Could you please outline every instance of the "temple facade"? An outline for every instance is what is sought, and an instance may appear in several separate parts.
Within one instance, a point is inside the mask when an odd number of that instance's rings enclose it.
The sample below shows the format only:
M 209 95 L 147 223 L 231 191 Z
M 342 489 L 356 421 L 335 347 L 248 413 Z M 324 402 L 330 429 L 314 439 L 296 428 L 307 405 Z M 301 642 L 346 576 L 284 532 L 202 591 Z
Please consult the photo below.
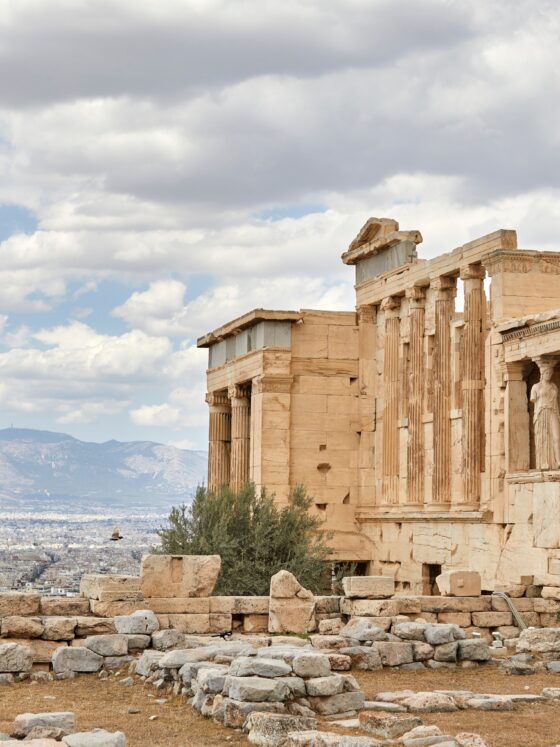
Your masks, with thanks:
M 281 503 L 297 483 L 305 485 L 332 536 L 332 559 L 364 563 L 368 573 L 394 576 L 398 590 L 429 594 L 435 575 L 454 568 L 480 571 L 484 589 L 531 583 L 560 587 L 560 254 L 518 249 L 515 231 L 498 230 L 430 260 L 418 258 L 419 231 L 401 231 L 395 220 L 370 218 L 341 258 L 355 269 L 356 312 L 255 310 L 198 339 L 198 346 L 208 348 L 209 486 L 214 489 L 225 483 L 237 488 L 249 480 L 274 492 Z

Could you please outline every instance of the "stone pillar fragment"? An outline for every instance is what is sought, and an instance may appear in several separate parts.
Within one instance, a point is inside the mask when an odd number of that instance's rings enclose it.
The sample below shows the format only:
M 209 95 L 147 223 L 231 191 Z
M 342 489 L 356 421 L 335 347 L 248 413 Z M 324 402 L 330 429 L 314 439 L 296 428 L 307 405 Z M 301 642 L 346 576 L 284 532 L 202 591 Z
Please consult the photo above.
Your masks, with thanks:
M 478 505 L 480 500 L 481 474 L 483 467 L 484 420 L 483 403 L 484 376 L 483 369 L 483 334 L 484 300 L 483 281 L 485 273 L 481 265 L 471 265 L 461 270 L 461 278 L 464 282 L 464 324 L 462 342 L 462 358 L 463 362 L 462 381 L 462 448 L 463 500 L 467 505 Z
M 231 424 L 231 410 L 226 390 L 219 392 L 211 392 L 206 395 L 206 401 L 209 406 L 209 444 L 208 467 L 208 489 L 214 491 L 220 489 L 222 485 L 229 485 L 230 477 Z
M 430 285 L 435 291 L 435 327 L 433 377 L 434 398 L 433 407 L 433 441 L 434 461 L 432 491 L 432 501 L 437 504 L 448 504 L 451 498 L 451 422 L 450 418 L 452 387 L 451 362 L 451 346 L 450 325 L 454 311 L 454 300 L 456 292 L 456 278 L 441 276 L 431 281 Z
M 408 390 L 408 423 L 407 468 L 408 502 L 414 504 L 422 504 L 424 499 L 424 437 L 423 414 L 423 398 L 425 374 L 424 343 L 425 315 L 425 288 L 414 287 L 407 290 L 406 295 L 409 301 L 410 328 L 409 337 L 409 352 L 410 356 Z
M 236 384 L 229 388 L 228 393 L 231 405 L 231 453 L 230 486 L 233 490 L 237 491 L 250 480 L 250 399 L 251 395 L 250 386 Z
M 383 413 L 382 479 L 382 498 L 384 503 L 394 504 L 398 503 L 399 457 L 399 431 L 398 427 L 399 409 L 399 375 L 400 297 L 387 297 L 382 303 L 381 308 L 385 315 L 385 331 L 384 370 L 383 374 L 384 382 L 385 405 Z

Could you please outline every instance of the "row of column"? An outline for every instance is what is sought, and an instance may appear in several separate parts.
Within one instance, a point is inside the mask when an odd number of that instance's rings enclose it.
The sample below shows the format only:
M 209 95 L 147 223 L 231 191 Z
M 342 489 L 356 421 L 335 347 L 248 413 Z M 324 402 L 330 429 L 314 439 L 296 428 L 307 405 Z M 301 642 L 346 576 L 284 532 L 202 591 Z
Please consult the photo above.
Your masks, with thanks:
M 431 503 L 447 504 L 451 501 L 452 455 L 451 413 L 453 396 L 451 329 L 456 291 L 456 276 L 441 276 L 430 281 L 429 287 L 434 293 L 434 332 L 430 383 L 426 382 L 428 367 L 425 336 L 425 310 L 427 286 L 407 289 L 409 316 L 407 419 L 407 504 L 423 504 L 425 495 L 425 469 L 424 416 L 430 412 L 433 417 L 433 466 Z M 485 310 L 483 285 L 484 271 L 479 265 L 469 265 L 459 274 L 464 283 L 464 323 L 461 341 L 462 447 L 462 472 L 463 488 L 461 502 L 470 505 L 479 503 L 484 449 L 484 364 L 483 327 Z M 384 400 L 382 438 L 382 502 L 393 505 L 399 502 L 400 450 L 399 382 L 403 374 L 400 363 L 401 327 L 400 310 L 402 298 L 392 295 L 381 302 L 385 328 L 383 379 Z
M 232 490 L 238 490 L 250 480 L 251 386 L 235 384 L 225 390 L 209 393 L 206 398 L 209 408 L 209 450 L 208 473 L 208 488 L 215 491 L 228 484 Z

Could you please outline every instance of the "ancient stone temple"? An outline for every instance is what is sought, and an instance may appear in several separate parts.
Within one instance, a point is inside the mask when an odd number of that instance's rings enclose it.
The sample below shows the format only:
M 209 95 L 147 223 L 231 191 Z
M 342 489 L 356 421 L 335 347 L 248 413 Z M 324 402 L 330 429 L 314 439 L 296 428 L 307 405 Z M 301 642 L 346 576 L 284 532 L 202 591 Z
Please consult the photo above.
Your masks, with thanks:
M 198 345 L 209 349 L 207 401 L 210 409 L 209 486 L 228 483 L 236 488 L 248 480 L 271 489 L 282 502 L 296 483 L 305 484 L 333 537 L 333 558 L 365 563 L 369 573 L 394 576 L 399 590 L 428 594 L 434 579 L 442 570 L 469 569 L 481 572 L 484 590 L 493 590 L 501 584 L 534 583 L 560 587 L 560 253 L 518 249 L 515 231 L 498 230 L 430 260 L 418 258 L 419 231 L 402 231 L 393 219 L 369 219 L 341 258 L 344 263 L 355 267 L 356 312 L 254 310 L 199 339 Z

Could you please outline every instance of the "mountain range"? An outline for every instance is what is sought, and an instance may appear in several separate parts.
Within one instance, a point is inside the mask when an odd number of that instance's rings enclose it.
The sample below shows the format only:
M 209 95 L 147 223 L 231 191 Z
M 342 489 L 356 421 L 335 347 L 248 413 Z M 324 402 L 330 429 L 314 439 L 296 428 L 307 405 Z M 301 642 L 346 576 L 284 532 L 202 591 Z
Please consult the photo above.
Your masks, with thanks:
M 197 486 L 206 481 L 207 452 L 186 450 L 149 441 L 120 442 L 113 440 L 102 443 L 85 442 L 63 433 L 26 429 L 8 428 L 0 430 L 0 508 L 15 509 L 31 504 L 47 508 L 60 504 L 96 506 L 125 505 L 163 507 L 189 500 Z

